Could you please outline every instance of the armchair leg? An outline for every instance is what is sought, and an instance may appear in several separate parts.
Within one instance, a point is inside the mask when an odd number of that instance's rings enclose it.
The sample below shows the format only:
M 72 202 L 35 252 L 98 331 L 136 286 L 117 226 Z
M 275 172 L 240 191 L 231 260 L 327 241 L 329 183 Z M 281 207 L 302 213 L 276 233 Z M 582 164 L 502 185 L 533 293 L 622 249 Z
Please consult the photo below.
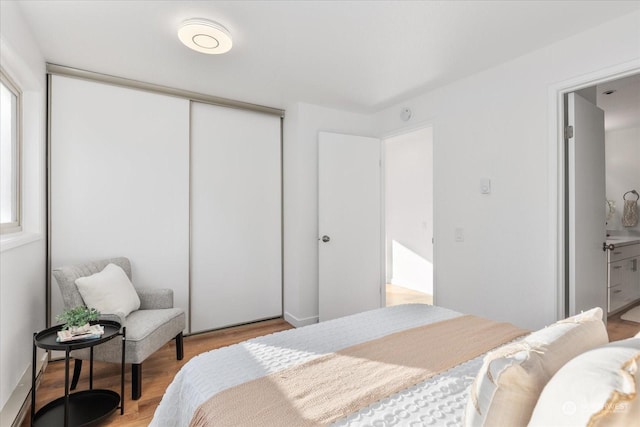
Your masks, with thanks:
M 132 400 L 138 400 L 141 396 L 142 374 L 142 364 L 132 364 Z
M 181 332 L 175 337 L 176 345 L 176 354 L 177 360 L 183 360 L 184 355 L 183 344 L 183 333 Z
M 70 388 L 70 390 L 75 390 L 77 386 L 79 379 L 81 371 L 82 365 L 82 359 L 74 359 L 74 368 L 72 380 Z

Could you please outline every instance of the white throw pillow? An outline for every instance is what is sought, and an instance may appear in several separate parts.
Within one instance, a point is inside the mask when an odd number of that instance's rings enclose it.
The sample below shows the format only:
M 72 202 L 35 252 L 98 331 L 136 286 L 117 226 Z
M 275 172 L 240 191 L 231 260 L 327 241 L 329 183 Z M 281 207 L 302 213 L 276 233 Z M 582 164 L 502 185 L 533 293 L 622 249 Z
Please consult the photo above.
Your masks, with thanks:
M 88 307 L 95 308 L 103 314 L 118 314 L 125 317 L 140 307 L 140 301 L 139 297 L 127 275 L 122 268 L 114 264 L 108 264 L 101 272 L 88 276 L 76 279 L 75 283 L 85 303 Z
M 567 362 L 580 353 L 607 343 L 608 339 L 606 328 L 602 320 L 603 312 L 599 307 L 573 317 L 559 321 L 516 342 L 508 344 L 489 353 L 485 357 L 483 365 L 471 387 L 470 395 L 465 412 L 465 426 L 525 426 L 528 422 L 541 392 L 551 377 Z
M 640 424 L 640 338 L 631 338 L 626 340 L 613 342 L 607 345 L 591 350 L 576 357 L 561 368 L 545 387 L 534 410 L 529 426 L 584 426 L 599 427 L 636 426 Z

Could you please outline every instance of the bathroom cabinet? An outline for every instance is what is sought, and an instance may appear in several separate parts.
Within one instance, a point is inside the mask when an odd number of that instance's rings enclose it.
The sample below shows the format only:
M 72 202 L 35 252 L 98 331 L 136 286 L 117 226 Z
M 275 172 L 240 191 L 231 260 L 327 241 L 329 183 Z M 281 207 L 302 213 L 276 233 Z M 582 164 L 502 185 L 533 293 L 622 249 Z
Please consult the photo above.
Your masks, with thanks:
M 640 239 L 617 239 L 613 240 L 608 240 L 606 244 L 613 244 L 613 249 L 608 249 L 608 312 L 612 313 L 624 308 L 636 301 L 640 299 Z

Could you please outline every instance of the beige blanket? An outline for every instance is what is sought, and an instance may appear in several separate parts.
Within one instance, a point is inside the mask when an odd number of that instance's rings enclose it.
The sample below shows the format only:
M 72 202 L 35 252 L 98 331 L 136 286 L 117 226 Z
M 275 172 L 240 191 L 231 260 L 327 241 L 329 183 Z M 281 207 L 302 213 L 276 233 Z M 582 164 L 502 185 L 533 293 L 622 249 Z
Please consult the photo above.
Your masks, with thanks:
M 427 379 L 486 352 L 528 332 L 506 323 L 500 323 L 470 315 L 466 315 L 396 333 L 341 350 L 284 370 L 225 390 L 215 395 L 197 408 L 190 426 L 313 426 L 331 423 L 383 398 Z

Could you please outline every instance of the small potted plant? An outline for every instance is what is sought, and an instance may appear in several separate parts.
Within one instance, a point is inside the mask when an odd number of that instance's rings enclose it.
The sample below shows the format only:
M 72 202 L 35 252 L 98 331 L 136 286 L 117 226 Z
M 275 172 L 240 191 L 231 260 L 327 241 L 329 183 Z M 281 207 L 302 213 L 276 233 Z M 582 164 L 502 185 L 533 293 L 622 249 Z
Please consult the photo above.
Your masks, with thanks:
M 89 330 L 91 321 L 99 320 L 100 312 L 94 308 L 89 308 L 85 306 L 78 306 L 73 308 L 64 310 L 61 314 L 56 317 L 57 321 L 64 322 L 63 330 L 68 330 L 73 334 L 78 334 L 83 333 Z

